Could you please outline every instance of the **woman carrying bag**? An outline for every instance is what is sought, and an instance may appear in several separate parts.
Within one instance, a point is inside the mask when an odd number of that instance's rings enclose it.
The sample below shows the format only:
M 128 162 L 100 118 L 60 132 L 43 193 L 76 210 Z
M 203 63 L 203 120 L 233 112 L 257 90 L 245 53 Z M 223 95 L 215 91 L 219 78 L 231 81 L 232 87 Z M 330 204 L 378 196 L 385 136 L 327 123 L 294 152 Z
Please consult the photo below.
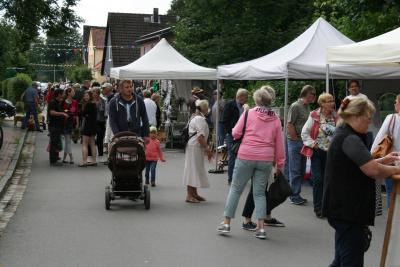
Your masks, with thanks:
M 253 179 L 253 193 L 257 222 L 256 238 L 265 239 L 266 235 L 264 228 L 264 221 L 266 218 L 267 203 L 266 202 L 265 191 L 267 182 L 267 178 L 270 174 L 274 165 L 276 164 L 278 171 L 282 172 L 285 160 L 283 134 L 280 119 L 269 106 L 275 96 L 263 89 L 259 89 L 255 91 L 253 96 L 256 106 L 248 111 L 243 113 L 236 125 L 232 130 L 232 134 L 235 139 L 242 139 L 237 156 L 233 173 L 233 178 L 229 193 L 226 202 L 224 212 L 224 222 L 217 229 L 218 232 L 223 234 L 230 233 L 230 223 L 235 214 L 239 199 L 248 181 Z M 244 126 L 246 115 L 247 114 L 246 126 Z

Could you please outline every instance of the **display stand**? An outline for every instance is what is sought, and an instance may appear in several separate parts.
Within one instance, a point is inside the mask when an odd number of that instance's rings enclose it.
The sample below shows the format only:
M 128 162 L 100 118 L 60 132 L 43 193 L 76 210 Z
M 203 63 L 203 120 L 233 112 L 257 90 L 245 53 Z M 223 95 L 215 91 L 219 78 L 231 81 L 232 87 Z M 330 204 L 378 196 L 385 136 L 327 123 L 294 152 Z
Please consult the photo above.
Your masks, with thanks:
M 391 195 L 391 199 L 386 228 L 383 247 L 382 251 L 380 267 L 391 267 L 400 266 L 400 252 L 399 254 L 400 246 L 400 175 L 395 175 L 397 176 L 393 176 L 393 190 Z

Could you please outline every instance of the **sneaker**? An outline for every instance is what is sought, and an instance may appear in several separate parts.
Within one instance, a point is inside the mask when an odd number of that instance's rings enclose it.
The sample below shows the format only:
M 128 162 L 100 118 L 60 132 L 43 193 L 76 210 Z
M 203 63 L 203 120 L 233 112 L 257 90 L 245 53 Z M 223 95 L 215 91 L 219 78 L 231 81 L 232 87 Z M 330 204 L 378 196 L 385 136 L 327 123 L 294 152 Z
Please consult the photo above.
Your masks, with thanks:
M 303 203 L 307 203 L 308 201 L 308 200 L 300 196 L 299 198 L 303 201 L 305 202 Z
M 242 224 L 242 229 L 250 231 L 256 231 L 257 227 L 257 223 L 256 225 L 255 223 L 250 221 L 251 222 L 243 223 Z
M 281 222 L 274 218 L 270 218 L 272 219 L 266 220 L 268 219 L 264 220 L 264 225 L 274 227 L 285 227 L 284 223 Z
M 217 231 L 220 233 L 225 233 L 223 234 L 227 233 L 230 233 L 230 225 L 228 224 L 224 224 L 220 225 L 217 229 Z
M 260 229 L 256 231 L 255 236 L 257 238 L 262 239 L 266 239 L 266 233 L 264 229 Z
M 291 204 L 298 205 L 302 205 L 306 203 L 306 201 L 304 199 L 300 198 L 291 198 L 290 201 Z

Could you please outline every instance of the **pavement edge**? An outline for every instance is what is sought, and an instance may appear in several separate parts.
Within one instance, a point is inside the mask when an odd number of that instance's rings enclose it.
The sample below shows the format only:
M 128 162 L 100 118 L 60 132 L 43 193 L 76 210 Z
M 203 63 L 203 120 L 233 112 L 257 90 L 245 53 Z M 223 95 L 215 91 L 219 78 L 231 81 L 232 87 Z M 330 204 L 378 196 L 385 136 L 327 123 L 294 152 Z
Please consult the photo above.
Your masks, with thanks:
M 11 180 L 14 174 L 17 165 L 21 155 L 22 149 L 25 143 L 28 131 L 26 129 L 22 134 L 21 138 L 15 153 L 14 154 L 12 160 L 9 165 L 5 174 L 0 180 L 0 199 L 3 197 L 6 191 L 8 186 L 11 182 Z

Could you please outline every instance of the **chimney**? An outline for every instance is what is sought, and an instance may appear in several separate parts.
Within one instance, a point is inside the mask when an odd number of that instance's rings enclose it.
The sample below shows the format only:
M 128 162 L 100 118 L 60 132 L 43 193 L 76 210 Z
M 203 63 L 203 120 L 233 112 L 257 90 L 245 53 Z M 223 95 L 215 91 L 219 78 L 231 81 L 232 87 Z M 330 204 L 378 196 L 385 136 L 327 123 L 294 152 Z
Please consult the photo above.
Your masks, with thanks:
M 153 11 L 153 22 L 155 23 L 159 23 L 159 15 L 158 11 L 159 12 L 158 8 L 154 8 Z

